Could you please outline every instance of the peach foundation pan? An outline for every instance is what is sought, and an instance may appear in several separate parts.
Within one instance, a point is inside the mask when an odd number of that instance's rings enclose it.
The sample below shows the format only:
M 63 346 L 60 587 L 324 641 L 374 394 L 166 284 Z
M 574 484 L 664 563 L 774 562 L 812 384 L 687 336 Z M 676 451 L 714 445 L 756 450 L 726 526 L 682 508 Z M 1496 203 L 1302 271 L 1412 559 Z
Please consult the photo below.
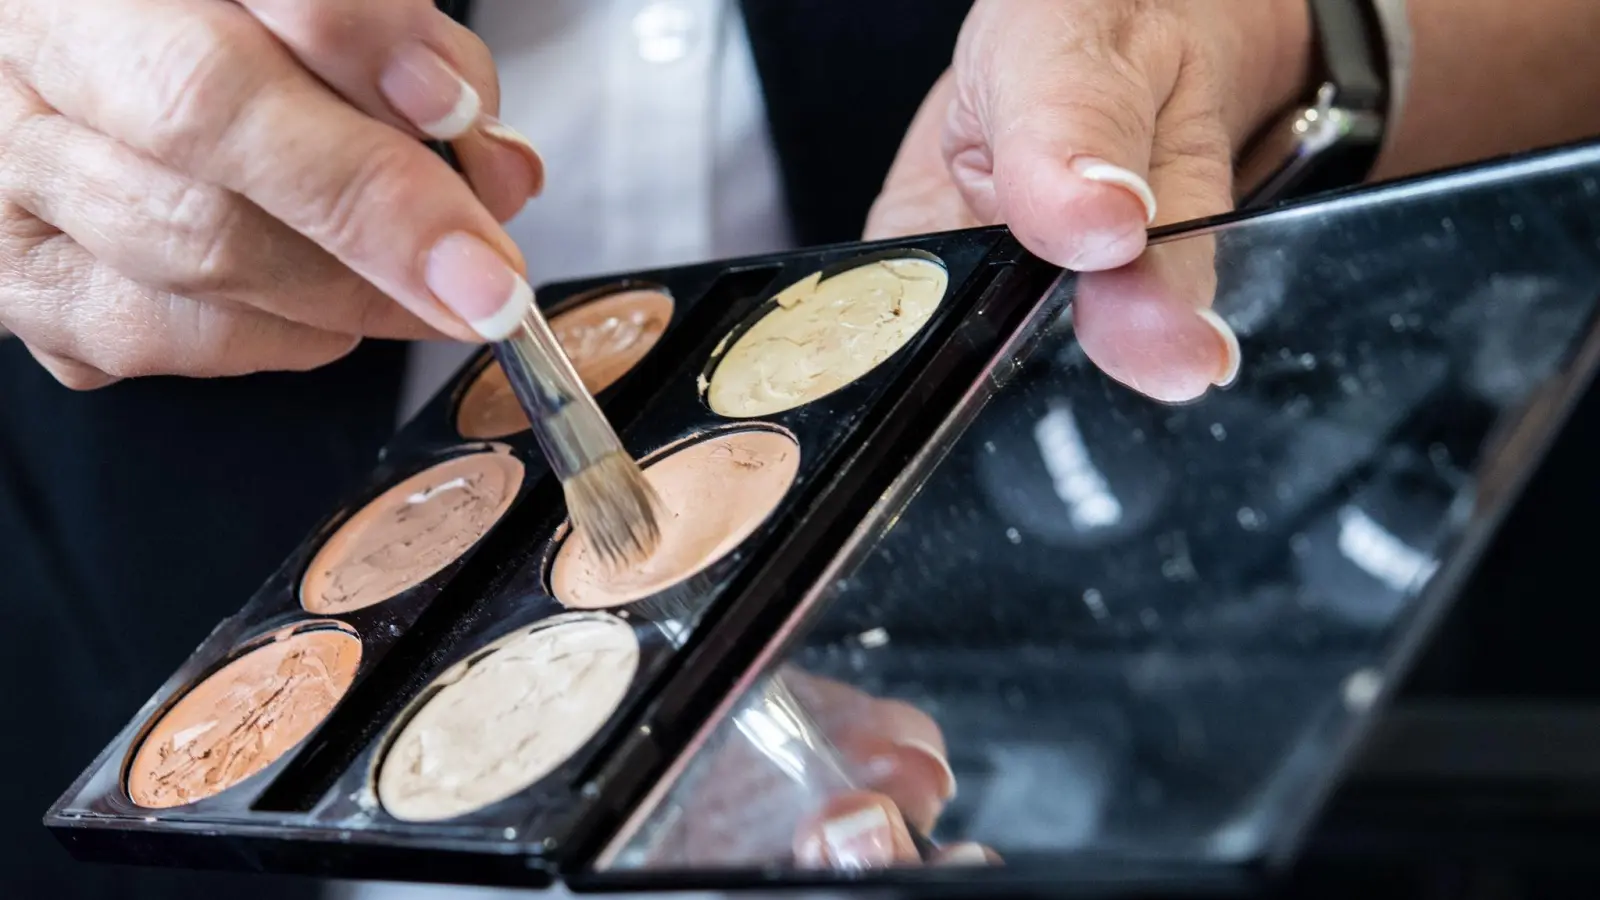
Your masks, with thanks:
M 918 452 L 1009 332 L 1057 281 L 1060 272 L 1026 255 L 1004 229 L 982 229 L 879 244 L 847 245 L 540 286 L 537 295 L 605 412 L 660 494 L 665 539 L 657 555 L 630 571 L 610 571 L 590 556 L 586 535 L 569 529 L 560 491 L 486 353 L 466 365 L 385 447 L 371 475 L 193 655 L 55 805 L 48 822 L 82 858 L 377 878 L 542 886 L 578 869 L 731 685 L 740 659 L 758 651 L 895 474 Z M 184 755 L 229 760 L 209 769 Z
M 577 298 L 549 312 L 549 324 L 590 393 L 601 394 L 626 375 L 658 344 L 671 323 L 675 306 L 671 295 L 659 287 L 633 286 Z M 489 361 L 463 390 L 455 414 L 456 429 L 466 439 L 496 439 L 528 430 L 529 424 L 504 373 L 496 363 Z

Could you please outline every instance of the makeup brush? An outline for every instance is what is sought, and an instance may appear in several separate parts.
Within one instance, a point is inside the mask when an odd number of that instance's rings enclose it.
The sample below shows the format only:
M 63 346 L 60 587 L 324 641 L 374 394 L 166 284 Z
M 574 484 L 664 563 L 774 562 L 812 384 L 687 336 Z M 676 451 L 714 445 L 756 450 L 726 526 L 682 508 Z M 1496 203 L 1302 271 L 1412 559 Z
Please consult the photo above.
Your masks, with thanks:
M 660 544 L 659 499 L 589 393 L 535 303 L 510 337 L 493 345 L 493 351 L 532 426 L 539 445 L 561 483 L 573 528 L 582 529 L 603 562 L 617 569 L 646 559 Z
M 531 302 L 529 312 L 510 337 L 495 344 L 492 349 L 534 431 L 538 443 L 562 485 L 572 527 L 583 529 L 604 564 L 618 569 L 644 560 L 659 547 L 658 498 L 585 386 L 537 306 Z M 446 142 L 430 141 L 425 143 L 459 174 L 464 171 L 453 147 Z

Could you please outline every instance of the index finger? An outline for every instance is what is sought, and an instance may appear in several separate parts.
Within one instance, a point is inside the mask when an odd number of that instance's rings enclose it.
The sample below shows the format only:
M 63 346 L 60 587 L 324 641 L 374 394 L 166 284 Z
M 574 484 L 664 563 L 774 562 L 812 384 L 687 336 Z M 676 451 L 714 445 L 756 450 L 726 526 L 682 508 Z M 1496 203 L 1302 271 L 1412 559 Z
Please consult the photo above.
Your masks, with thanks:
M 1216 237 L 1205 234 L 1152 245 L 1140 258 L 1119 269 L 1079 274 L 1073 309 L 1074 330 L 1083 349 L 1101 370 L 1116 380 L 1155 400 L 1180 404 L 1202 396 L 1211 386 L 1229 386 L 1239 373 L 1242 352 L 1232 327 L 1212 308 L 1218 285 Z
M 40 95 L 56 109 L 204 182 L 232 189 L 306 236 L 439 330 L 460 338 L 497 337 L 476 326 L 488 320 L 498 325 L 519 316 L 499 315 L 532 299 L 520 274 L 524 264 L 518 249 L 461 178 L 415 139 L 352 108 L 303 70 L 282 46 L 240 7 L 203 0 L 74 0 L 51 16 L 39 35 L 11 34 L 0 43 L 7 56 L 20 59 Z M 451 247 L 449 263 L 475 277 L 454 279 L 460 290 L 442 297 L 429 288 L 436 245 Z
M 498 109 L 498 82 L 492 66 L 474 65 L 478 60 L 459 58 L 454 32 L 459 28 L 429 0 L 385 0 L 380 4 L 365 0 L 236 0 L 288 47 L 300 63 L 358 108 L 403 130 L 419 132 L 418 124 L 403 117 L 383 94 L 382 83 L 387 72 L 405 65 L 408 55 L 420 52 L 436 55 L 463 81 L 459 103 L 474 107 L 473 111 L 455 118 L 469 126 L 478 109 L 492 113 Z M 447 140 L 459 137 L 455 132 L 430 135 Z

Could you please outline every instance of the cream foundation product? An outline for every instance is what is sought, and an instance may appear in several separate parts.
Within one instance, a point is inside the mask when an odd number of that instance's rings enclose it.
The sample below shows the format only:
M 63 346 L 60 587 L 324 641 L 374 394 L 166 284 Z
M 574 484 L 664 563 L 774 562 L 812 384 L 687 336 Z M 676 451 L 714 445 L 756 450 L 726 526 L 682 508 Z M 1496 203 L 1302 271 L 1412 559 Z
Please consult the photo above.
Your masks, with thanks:
M 729 347 L 712 374 L 705 397 L 712 410 L 727 417 L 744 418 L 770 415 L 806 404 L 844 387 L 878 366 L 903 346 L 929 321 L 945 295 L 949 277 L 943 264 L 919 258 L 898 258 L 864 264 L 824 280 L 818 272 L 783 290 L 774 298 L 777 305 Z
M 640 566 L 616 572 L 601 564 L 582 531 L 576 531 L 559 547 L 551 569 L 551 589 L 556 598 L 570 608 L 590 609 L 614 607 L 652 595 L 698 573 L 737 547 L 774 511 L 794 481 L 800 466 L 800 450 L 794 439 L 780 431 L 755 429 L 726 432 L 684 446 L 647 465 L 643 472 L 662 500 L 661 542 L 656 552 Z
M 443 820 L 465 815 L 511 796 L 551 773 L 587 742 L 616 711 L 638 668 L 639 645 L 629 624 L 605 614 L 578 614 L 550 619 L 495 642 L 488 651 L 444 674 L 435 685 L 442 685 L 404 726 L 382 762 L 376 789 L 383 807 L 396 818 L 415 822 Z
M 737 807 L 748 814 L 688 825 L 693 840 L 718 842 L 716 859 L 740 864 L 763 850 L 750 886 L 764 890 L 793 858 L 793 835 L 819 799 L 864 779 L 917 785 L 903 815 L 919 831 L 949 792 L 950 774 L 933 756 L 901 753 L 903 743 L 823 730 L 837 717 L 781 678 L 763 677 L 830 592 L 893 515 L 915 466 L 935 466 L 990 382 L 985 377 L 1026 317 L 1069 299 L 1058 270 L 1029 254 L 1001 228 L 850 247 L 827 247 L 538 285 L 557 335 L 589 388 L 598 390 L 660 501 L 661 542 L 648 557 L 619 571 L 595 556 L 586 530 L 575 528 L 510 385 L 480 352 L 387 443 L 372 470 L 198 648 L 133 721 L 126 722 L 45 818 L 74 856 L 108 862 L 558 890 L 575 877 L 631 891 L 629 870 L 615 877 L 607 853 L 653 864 L 656 839 L 677 840 L 653 820 L 656 797 L 669 818 Z M 834 678 L 889 697 L 911 692 L 881 673 L 916 675 L 921 666 L 851 667 L 861 652 L 896 652 L 886 636 L 917 597 L 887 603 L 856 591 L 845 599 L 870 606 L 817 630 Z M 279 662 L 262 649 L 297 626 L 350 651 L 321 682 L 301 676 L 317 659 Z M 712 769 L 711 803 L 679 803 L 673 786 L 680 773 L 701 784 L 700 754 L 727 745 L 709 728 L 727 715 L 737 718 L 738 767 Z M 260 664 L 237 700 L 222 702 L 236 668 Z
M 165 808 L 192 803 L 222 792 L 263 769 L 294 747 L 322 722 L 347 691 L 355 677 L 362 651 L 360 639 L 333 626 L 282 633 L 231 661 L 188 691 L 149 731 L 128 769 L 127 790 L 132 802 L 146 808 Z
M 590 393 L 598 394 L 631 370 L 657 344 L 669 325 L 675 307 L 671 296 L 659 290 L 641 289 L 613 293 L 562 311 L 550 320 L 551 327 Z M 494 439 L 527 430 L 530 426 L 499 364 L 490 363 L 467 389 L 457 410 L 457 430 L 468 439 Z
M 306 610 L 319 614 L 341 614 L 378 604 L 414 587 L 459 558 L 501 518 L 515 498 L 525 470 L 521 462 L 507 452 L 489 451 L 454 457 L 411 476 L 383 493 L 346 521 L 320 549 L 309 566 L 301 586 L 301 603 Z

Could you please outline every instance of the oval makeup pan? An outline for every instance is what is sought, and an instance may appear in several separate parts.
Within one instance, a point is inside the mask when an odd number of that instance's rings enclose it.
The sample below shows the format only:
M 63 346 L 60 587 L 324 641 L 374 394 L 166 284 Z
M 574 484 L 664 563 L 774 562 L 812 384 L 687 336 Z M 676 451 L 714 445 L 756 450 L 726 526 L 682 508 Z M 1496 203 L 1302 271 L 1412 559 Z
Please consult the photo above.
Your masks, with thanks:
M 722 432 L 682 446 L 644 467 L 645 478 L 655 489 L 662 504 L 661 541 L 655 553 L 641 564 L 619 572 L 601 564 L 582 531 L 575 531 L 558 549 L 551 570 L 551 590 L 558 600 L 570 608 L 590 609 L 614 607 L 647 597 L 697 574 L 737 547 L 774 511 L 796 479 L 801 453 L 793 437 L 766 428 Z
M 381 603 L 417 585 L 458 559 L 498 522 L 514 500 L 525 472 L 521 462 L 507 453 L 488 451 L 450 458 L 393 486 L 341 525 L 316 554 L 301 583 L 301 605 L 308 611 L 323 615 L 342 614 Z
M 642 360 L 666 332 L 675 307 L 671 296 L 659 290 L 631 290 L 609 294 L 562 311 L 549 320 L 552 329 L 588 390 L 595 395 L 612 385 Z M 456 426 L 463 438 L 486 440 L 526 431 L 530 426 L 500 365 L 491 362 L 466 390 L 457 409 Z
M 818 272 L 778 293 L 774 298 L 776 305 L 736 340 L 716 366 L 706 393 L 707 403 L 715 413 L 737 419 L 770 415 L 807 404 L 850 384 L 881 364 L 912 339 L 930 319 L 945 295 L 949 274 L 940 262 L 910 257 L 869 262 L 823 280 Z
M 192 803 L 219 794 L 270 765 L 299 743 L 325 719 L 353 683 L 362 652 L 361 640 L 335 626 L 285 633 L 238 656 L 192 688 L 161 717 L 142 742 L 127 773 L 128 798 L 141 807 L 166 808 Z
M 582 614 L 560 617 L 514 633 L 440 678 L 435 691 L 401 730 L 384 759 L 377 780 L 377 793 L 385 809 L 397 819 L 416 822 L 437 821 L 462 816 L 509 797 L 554 771 L 595 735 L 620 704 L 638 668 L 639 647 L 631 626 L 606 614 Z

